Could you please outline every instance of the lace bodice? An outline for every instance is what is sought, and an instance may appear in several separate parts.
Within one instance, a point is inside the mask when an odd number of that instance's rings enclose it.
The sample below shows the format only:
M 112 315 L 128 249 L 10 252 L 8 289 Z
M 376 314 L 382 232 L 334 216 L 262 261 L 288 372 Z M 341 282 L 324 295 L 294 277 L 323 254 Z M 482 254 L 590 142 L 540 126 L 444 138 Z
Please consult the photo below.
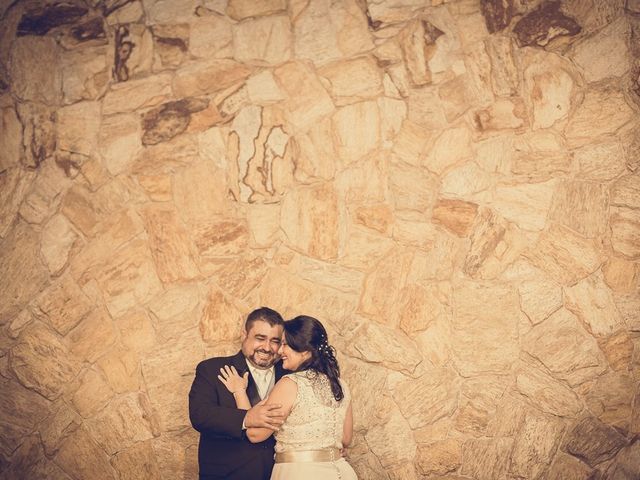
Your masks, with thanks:
M 350 395 L 347 385 L 341 379 L 344 397 L 339 403 L 333 396 L 328 378 L 324 375 L 311 371 L 302 371 L 284 376 L 296 382 L 298 388 L 297 395 L 290 413 L 280 430 L 275 433 L 276 443 L 275 452 L 283 452 L 305 450 L 315 450 L 333 447 L 342 448 L 343 425 L 350 400 Z

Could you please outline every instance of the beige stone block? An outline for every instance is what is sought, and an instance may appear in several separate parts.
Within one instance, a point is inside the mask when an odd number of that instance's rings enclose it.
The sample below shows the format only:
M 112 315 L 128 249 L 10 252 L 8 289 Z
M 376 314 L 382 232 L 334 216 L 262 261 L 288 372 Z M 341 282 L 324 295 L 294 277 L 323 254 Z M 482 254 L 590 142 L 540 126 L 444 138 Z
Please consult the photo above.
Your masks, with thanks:
M 111 455 L 134 444 L 153 438 L 151 420 L 152 412 L 148 410 L 148 400 L 144 400 L 144 394 L 133 393 L 115 398 L 109 406 L 97 415 L 86 421 L 87 428 L 93 432 L 98 443 Z
M 640 209 L 640 175 L 636 174 L 629 175 L 626 175 L 618 179 L 613 185 L 611 189 L 611 203 L 616 206 L 626 207 L 636 209 Z
M 264 70 L 248 78 L 246 83 L 248 96 L 252 103 L 257 104 L 263 104 L 276 103 L 285 99 L 285 95 L 277 84 L 272 71 L 268 70 Z
M 495 183 L 494 177 L 490 174 L 483 170 L 474 162 L 471 161 L 454 168 L 444 175 L 442 179 L 442 184 L 441 193 L 445 195 L 466 198 L 475 198 L 475 194 L 485 191 L 492 187 Z
M 640 257 L 640 209 L 630 209 L 622 207 L 613 207 L 611 210 L 610 224 L 611 232 L 611 241 L 614 252 L 619 253 L 626 257 L 634 260 Z
M 225 193 L 227 189 L 227 184 L 224 172 L 204 162 L 197 162 L 175 173 L 172 178 L 174 200 L 177 210 L 182 218 L 188 225 L 193 226 L 210 223 L 211 218 L 225 211 Z
M 625 154 L 622 144 L 616 141 L 604 141 L 606 142 L 585 145 L 577 149 L 572 152 L 574 160 L 580 173 L 581 178 L 597 181 L 605 181 L 612 180 L 625 171 Z
M 353 268 L 363 271 L 369 270 L 372 263 L 376 263 L 388 252 L 393 248 L 394 244 L 390 239 L 357 228 L 353 228 L 350 232 L 343 250 L 339 259 L 340 263 L 349 268 Z
M 556 282 L 569 285 L 573 284 L 597 270 L 602 262 L 602 252 L 599 246 L 593 241 L 585 238 L 562 226 L 552 225 L 542 233 L 536 245 L 528 250 L 524 254 L 535 266 L 547 272 Z
M 70 275 L 64 274 L 57 282 L 45 290 L 42 294 L 37 297 L 33 310 L 34 315 L 41 319 L 45 319 L 53 326 L 56 331 L 62 335 L 66 335 L 69 331 L 77 325 L 92 308 L 93 304 L 80 288 Z
M 193 248 L 185 226 L 181 222 L 175 210 L 162 205 L 151 205 L 144 208 L 141 213 L 149 239 L 149 244 L 159 279 L 165 283 L 188 280 L 199 277 L 200 273 L 193 258 Z
M 11 349 L 10 366 L 11 370 L 20 382 L 26 387 L 36 391 L 46 398 L 52 400 L 56 398 L 66 389 L 67 385 L 78 372 L 80 365 L 60 338 L 40 322 L 32 324 L 21 333 L 16 344 Z
M 195 0 L 142 0 L 147 20 L 151 24 L 159 24 L 176 23 L 188 21 L 195 16 L 196 8 L 200 3 Z
M 513 40 L 507 37 L 497 35 L 489 37 L 485 40 L 485 46 L 491 62 L 491 84 L 496 95 L 508 97 L 517 94 L 519 85 L 519 75 L 515 60 Z
M 103 409 L 114 395 L 113 390 L 102 375 L 97 371 L 92 369 L 85 372 L 79 380 L 79 386 L 71 398 L 71 402 L 73 406 L 81 416 L 86 418 L 96 414 L 99 410 Z
M 9 338 L 16 339 L 24 328 L 30 324 L 34 318 L 32 314 L 29 310 L 25 309 L 16 316 L 7 327 L 7 334 Z M 5 356 L 4 361 L 9 361 Z
M 107 89 L 111 73 L 109 67 L 110 53 L 106 47 L 99 47 L 65 51 L 61 56 L 61 74 L 62 90 L 65 103 L 74 103 L 80 100 L 94 100 L 101 96 Z
M 160 338 L 178 338 L 187 330 L 192 328 L 196 325 L 200 310 L 199 306 L 200 300 L 200 291 L 197 285 L 189 284 L 184 285 L 177 285 L 157 295 L 149 302 L 148 307 L 150 311 L 154 316 L 154 325 L 157 333 Z
M 467 128 L 459 127 L 448 129 L 438 136 L 433 146 L 429 149 L 423 164 L 428 169 L 436 174 L 441 175 L 453 166 L 472 158 L 471 141 L 471 134 Z
M 266 274 L 268 269 L 268 265 L 260 255 L 249 254 L 238 258 L 221 260 L 214 262 L 207 266 L 216 278 L 216 282 L 224 291 L 237 298 L 246 298 L 260 283 Z
M 3 242 L 0 254 L 0 269 L 2 276 L 0 282 L 0 324 L 4 324 L 20 312 L 24 306 L 42 290 L 49 280 L 49 275 L 46 268 L 39 259 L 39 236 L 37 232 L 25 224 L 16 225 Z
M 251 73 L 250 68 L 234 61 L 225 59 L 208 59 L 196 62 L 183 67 L 177 72 L 173 80 L 173 89 L 174 95 L 178 98 L 197 96 L 218 92 L 233 85 L 242 83 Z
M 186 475 L 190 477 L 194 477 L 198 476 L 198 467 L 197 450 L 198 434 L 193 428 L 188 428 L 180 432 L 171 432 L 163 435 L 152 440 L 152 448 L 159 467 L 160 471 L 171 477 L 178 477 L 181 475 Z
M 518 258 L 528 245 L 527 239 L 515 225 L 509 223 L 490 210 L 484 207 L 479 210 L 470 238 L 471 242 L 464 260 L 463 271 L 473 278 L 491 279 L 499 275 L 512 263 Z
M 119 480 L 131 480 L 161 478 L 161 475 L 157 460 L 150 441 L 144 441 L 135 444 L 126 449 L 119 450 L 113 457 L 112 464 L 115 469 L 118 473 Z
M 381 406 L 382 400 L 379 395 L 369 395 L 373 391 L 382 392 L 384 388 L 387 376 L 387 370 L 381 367 L 346 356 L 340 359 L 343 371 L 341 373 L 349 386 L 352 398 L 357 398 L 361 400 L 352 402 L 353 415 L 354 421 L 354 428 L 356 432 L 368 429 L 375 424 L 381 423 L 380 417 L 384 417 L 391 412 L 382 411 Z
M 462 475 L 471 477 L 479 480 L 492 480 L 506 475 L 509 461 L 509 455 L 513 445 L 513 439 L 509 438 L 494 438 L 490 439 L 469 439 L 464 442 L 462 448 L 462 465 L 460 472 Z
M 125 171 L 132 163 L 142 148 L 141 137 L 141 123 L 138 115 L 125 114 L 121 115 L 116 115 L 105 118 L 102 123 L 99 138 L 99 144 L 104 164 L 108 170 L 113 175 L 117 175 Z
M 46 417 L 52 408 L 51 402 L 32 390 L 24 387 L 15 379 L 8 380 L 3 379 L 1 384 L 3 389 L 3 394 L 0 398 L 0 410 L 3 420 L 1 428 L 2 434 L 0 438 L 0 448 L 3 454 L 7 455 L 14 451 L 18 443 L 39 423 Z
M 156 349 L 150 352 L 142 361 L 142 370 L 151 406 L 156 414 L 159 424 L 159 429 L 163 432 L 180 430 L 190 427 L 188 417 L 185 413 L 188 409 L 188 394 L 193 378 L 195 367 L 204 357 L 203 345 L 197 329 L 191 329 L 178 339 L 165 342 Z
M 564 429 L 564 422 L 556 417 L 543 415 L 533 410 L 528 412 L 520 429 L 515 438 L 513 449 L 511 453 L 509 471 L 516 475 L 522 476 L 526 478 L 539 478 L 543 473 L 546 467 L 552 460 Z
M 416 451 L 416 446 L 409 425 L 398 410 L 394 410 L 386 424 L 374 426 L 368 430 L 365 436 L 368 446 L 378 459 L 383 467 L 387 468 L 393 465 L 400 464 L 406 464 L 413 461 Z
M 351 356 L 358 358 L 370 363 L 379 364 L 389 369 L 411 374 L 422 359 L 415 343 L 404 333 L 396 329 L 371 322 L 365 323 L 352 332 L 353 336 L 348 344 L 347 353 Z
M 637 294 L 632 293 L 627 295 L 616 295 L 615 298 L 616 304 L 626 324 L 631 331 L 640 331 L 640 300 Z
M 72 275 L 81 283 L 85 283 L 88 277 L 92 275 L 93 268 L 112 259 L 113 252 L 129 241 L 143 232 L 144 228 L 143 222 L 133 209 L 121 210 L 109 215 L 93 229 L 95 235 L 73 259 L 71 265 Z
M 612 427 L 603 423 L 594 417 L 587 417 L 583 419 L 565 436 L 563 450 L 583 460 L 590 465 L 594 466 L 604 461 L 612 458 L 627 442 L 625 438 L 622 434 Z
M 309 66 L 302 63 L 292 62 L 277 68 L 274 73 L 277 82 L 287 98 L 281 105 L 285 110 L 287 118 L 292 127 L 303 132 L 311 127 L 324 117 L 332 113 L 335 108 L 331 99 L 318 78 Z
M 461 466 L 462 449 L 460 440 L 456 439 L 445 439 L 436 441 L 432 443 L 418 445 L 415 462 L 417 468 L 420 473 L 424 475 L 443 475 L 457 470 Z
M 104 309 L 99 308 L 94 310 L 75 328 L 69 333 L 68 338 L 70 342 L 70 348 L 73 354 L 82 360 L 88 360 L 93 362 L 113 344 L 116 338 L 115 328 L 111 319 L 108 314 Z
M 235 20 L 242 20 L 246 18 L 266 15 L 270 15 L 287 10 L 287 4 L 286 0 L 256 0 L 251 2 L 247 2 L 243 0 L 228 0 L 226 10 L 227 15 L 228 15 Z
M 565 307 L 575 314 L 592 335 L 599 337 L 607 336 L 623 328 L 623 320 L 615 305 L 614 299 L 609 289 L 603 280 L 602 276 L 596 273 L 572 286 L 564 288 L 564 299 Z
M 294 49 L 296 58 L 309 60 L 318 65 L 323 65 L 337 59 L 353 57 L 360 53 L 372 50 L 374 46 L 367 24 L 366 16 L 355 1 L 349 0 L 337 4 L 333 4 L 327 0 L 319 0 L 307 5 L 294 20 Z
M 396 313 L 402 290 L 405 284 L 412 257 L 411 252 L 398 247 L 389 252 L 372 268 L 365 279 L 360 300 L 359 311 L 377 322 L 395 327 L 399 325 L 400 319 Z
M 612 256 L 603 264 L 602 269 L 604 282 L 615 292 L 626 293 L 632 292 L 635 287 L 639 272 L 638 268 L 635 263 L 618 257 Z
M 77 235 L 73 230 L 68 220 L 62 215 L 56 215 L 46 224 L 42 233 L 41 246 L 41 251 L 50 272 L 54 275 L 58 274 L 65 266 L 72 248 L 76 241 Z
M 114 391 L 118 393 L 134 392 L 139 390 L 140 385 L 139 358 L 135 351 L 132 351 L 122 346 L 117 346 L 99 359 L 97 363 L 105 376 L 109 384 Z
M 71 222 L 74 226 L 89 238 L 101 233 L 103 228 L 112 229 L 112 214 L 116 213 L 126 205 L 132 198 L 132 192 L 130 186 L 116 179 L 102 186 L 95 192 L 90 191 L 86 186 L 78 183 L 68 190 L 63 198 L 61 211 Z M 133 220 L 129 220 L 124 224 L 128 227 Z M 122 227 L 120 231 L 127 231 L 126 227 Z
M 298 315 L 301 305 L 308 301 L 312 293 L 312 288 L 293 275 L 276 268 L 270 268 L 260 285 L 259 296 L 261 304 L 267 305 L 279 312 L 286 318 Z
M 571 117 L 565 129 L 565 134 L 570 145 L 578 147 L 590 143 L 600 136 L 615 133 L 621 127 L 636 116 L 635 112 L 627 103 L 622 93 L 616 88 L 610 87 L 596 88 L 587 91 L 581 104 L 578 105 L 576 110 Z M 608 118 L 607 122 L 595 122 L 594 118 Z
M 394 142 L 392 149 L 393 158 L 414 166 L 420 166 L 423 152 L 434 136 L 434 134 L 421 126 L 408 120 L 404 120 Z
M 528 151 L 517 153 L 511 161 L 510 172 L 521 178 L 526 178 L 528 181 L 537 183 L 550 180 L 560 175 L 569 173 L 572 169 L 572 159 L 569 153 L 558 144 L 559 149 L 546 150 L 542 145 L 539 150 L 534 146 Z M 518 149 L 519 145 L 514 148 Z
M 118 113 L 129 112 L 158 105 L 171 98 L 171 76 L 167 74 L 159 74 L 153 76 L 117 83 L 112 86 L 106 94 L 103 101 L 102 114 L 107 115 Z
M 547 216 L 552 205 L 553 198 L 557 185 L 555 179 L 543 183 L 523 184 L 512 186 L 497 186 L 489 202 L 492 207 L 501 215 L 508 220 L 527 230 L 541 230 L 545 227 Z
M 116 28 L 120 36 L 120 46 L 129 41 L 133 45 L 126 60 L 115 68 L 114 77 L 121 81 L 149 74 L 152 68 L 154 49 L 154 43 L 152 31 L 145 24 L 136 23 L 127 25 L 118 25 Z
M 205 343 L 214 344 L 227 341 L 229 342 L 238 340 L 243 326 L 243 312 L 239 310 L 237 306 L 217 288 L 213 287 L 209 293 L 201 316 L 199 325 L 201 337 Z
M 509 371 L 514 358 L 518 356 L 518 319 L 520 315 L 516 293 L 512 289 L 498 285 L 468 283 L 459 285 L 452 285 L 453 292 L 454 330 L 452 344 L 454 359 L 458 371 L 464 376 L 480 373 L 503 373 Z M 484 305 L 482 311 L 478 311 L 478 304 Z M 481 357 L 473 352 L 484 352 Z
M 532 279 L 524 282 L 519 286 L 518 290 L 520 297 L 520 308 L 527 316 L 532 324 L 536 325 L 543 321 L 563 305 L 562 290 L 559 285 L 554 282 L 542 279 Z
M 106 18 L 108 24 L 112 25 L 130 23 L 136 23 L 144 14 L 143 7 L 141 1 L 136 0 L 118 7 L 116 2 L 113 7 L 108 10 L 108 14 Z
M 557 223 L 566 226 L 588 238 L 597 237 L 605 233 L 607 225 L 608 203 L 608 190 L 606 185 L 589 182 L 568 180 L 560 184 L 554 195 L 549 218 Z
M 19 163 L 22 153 L 21 143 L 22 133 L 22 125 L 13 106 L 7 106 L 0 109 L 0 167 L 3 171 Z
M 245 20 L 233 26 L 234 58 L 242 63 L 265 65 L 276 65 L 286 62 L 291 58 L 293 49 L 290 21 L 287 15 L 273 15 L 265 17 Z
M 89 434 L 83 425 L 74 434 L 67 437 L 61 445 L 57 454 L 54 458 L 55 463 L 75 478 L 89 478 L 93 476 L 99 476 L 104 479 L 116 479 L 117 477 L 115 472 L 110 464 L 108 455 L 103 451 Z
M 637 384 L 631 375 L 625 372 L 610 372 L 598 378 L 588 386 L 584 393 L 585 402 L 589 410 L 602 421 L 623 431 L 628 431 L 632 412 L 633 401 Z
M 416 332 L 424 331 L 434 322 L 439 320 L 444 321 L 450 321 L 452 314 L 450 307 L 451 290 L 449 283 L 444 282 L 425 286 L 411 284 L 402 289 L 400 296 L 400 306 L 399 311 L 400 321 L 399 326 L 404 332 L 413 337 Z
M 133 310 L 116 319 L 116 325 L 120 333 L 120 338 L 124 346 L 140 354 L 152 349 L 156 344 L 156 336 L 154 328 L 148 316 L 144 311 L 137 310 Z
M 377 102 L 381 118 L 381 136 L 382 146 L 386 148 L 392 147 L 393 143 L 407 116 L 407 105 L 403 100 L 385 97 L 380 97 Z
M 478 211 L 478 205 L 474 203 L 459 200 L 442 198 L 437 201 L 432 212 L 432 222 L 443 226 L 448 230 L 458 236 L 463 237 L 467 236 L 470 232 Z
M 611 77 L 621 77 L 629 70 L 631 61 L 627 45 L 629 34 L 629 28 L 627 20 L 623 17 L 619 18 L 596 33 L 575 45 L 571 56 L 574 62 L 581 67 L 588 82 L 596 82 Z
M 97 149 L 97 140 L 100 127 L 100 104 L 97 102 L 88 101 L 79 103 L 59 109 L 56 114 L 57 132 L 57 147 L 62 150 L 78 153 L 88 156 L 92 155 Z
M 514 130 L 518 131 L 527 126 L 526 108 L 521 98 L 517 97 L 510 99 L 498 99 L 486 109 L 473 111 L 473 123 L 478 132 L 482 133 L 505 130 Z
M 360 57 L 358 58 L 342 61 L 334 62 L 323 67 L 318 71 L 319 75 L 325 79 L 328 83 L 330 92 L 338 105 L 342 105 L 379 96 L 383 93 L 382 80 L 382 73 L 373 57 Z
M 332 118 L 335 137 L 335 142 L 340 160 L 343 165 L 349 165 L 368 154 L 380 145 L 380 114 L 376 102 L 370 101 L 357 103 L 340 108 Z
M 447 313 L 437 317 L 425 330 L 417 334 L 414 338 L 423 358 L 435 366 L 441 367 L 449 363 L 451 358 L 451 320 Z
M 295 164 L 295 177 L 302 183 L 310 183 L 316 179 L 323 179 L 327 180 L 333 178 L 339 164 L 338 149 L 334 142 L 334 134 L 332 120 L 328 118 L 317 123 L 310 128 L 308 132 L 296 135 L 293 145 L 294 151 L 293 160 Z
M 40 102 L 53 106 L 60 102 L 62 95 L 62 82 L 58 47 L 54 38 L 50 36 L 40 36 L 29 35 L 16 38 L 12 43 L 11 60 L 9 64 L 9 71 L 12 81 L 12 89 L 15 95 L 22 100 Z
M 137 180 L 140 185 L 145 191 L 149 198 L 154 201 L 161 202 L 165 202 L 172 201 L 173 197 L 172 190 L 171 176 L 167 175 L 137 175 Z
M 533 328 L 522 337 L 522 349 L 541 362 L 547 367 L 554 377 L 567 381 L 572 386 L 576 386 L 601 374 L 606 368 L 606 360 L 593 337 L 584 330 L 575 316 L 563 308 L 554 313 L 546 320 Z
M 409 210 L 422 213 L 429 210 L 435 204 L 438 193 L 438 182 L 436 177 L 424 169 L 401 163 L 394 163 L 389 166 L 389 190 L 396 210 Z
M 593 471 L 589 466 L 572 456 L 559 451 L 547 472 L 547 478 L 550 480 L 587 480 L 593 476 Z
M 376 231 L 382 234 L 389 234 L 393 223 L 393 212 L 390 206 L 386 204 L 374 204 L 370 205 L 363 205 L 355 208 L 355 223 Z
M 482 375 L 465 380 L 462 385 L 458 408 L 455 414 L 453 426 L 457 432 L 462 432 L 476 436 L 486 436 L 491 421 L 495 420 L 498 416 L 496 412 L 498 405 L 503 398 L 508 385 L 505 376 Z
M 424 87 L 417 89 L 409 89 L 406 94 L 408 107 L 407 119 L 427 130 L 442 130 L 450 126 L 444 112 L 449 111 L 449 105 L 441 99 L 435 87 Z
M 198 17 L 195 22 L 191 23 L 189 32 L 188 43 L 189 52 L 194 56 L 200 58 L 231 58 L 233 55 L 233 40 L 232 25 L 227 19 L 215 15 Z
M 599 344 L 601 349 L 605 355 L 610 366 L 613 370 L 623 372 L 628 370 L 631 364 L 634 348 L 629 332 L 621 331 L 612 335 L 605 339 L 600 339 Z
M 330 184 L 318 184 L 310 187 L 301 187 L 291 191 L 285 197 L 282 205 L 281 216 L 281 227 L 293 247 L 315 258 L 329 260 L 337 257 L 341 233 L 339 229 L 339 199 Z
M 435 369 L 428 369 L 419 379 L 409 378 L 394 386 L 392 393 L 394 399 L 400 410 L 413 430 L 435 422 L 444 417 L 449 417 L 457 407 L 457 393 L 460 387 L 456 373 L 450 367 Z M 407 401 L 412 398 L 420 398 L 419 402 Z
M 276 204 L 249 204 L 247 207 L 247 228 L 249 232 L 251 240 L 251 244 L 257 247 L 268 247 L 275 243 L 278 237 L 279 231 L 280 205 Z
M 75 431 L 82 423 L 82 419 L 75 411 L 62 401 L 52 406 L 51 413 L 46 422 L 41 426 L 40 433 L 44 449 L 47 455 L 51 456 L 56 453 L 61 442 Z
M 568 117 L 571 109 L 574 91 L 574 79 L 567 70 L 567 65 L 555 54 L 537 50 L 534 54 L 530 54 L 527 60 L 531 62 L 524 72 L 524 83 L 526 91 L 526 98 L 533 111 L 533 129 L 539 129 L 548 128 Z

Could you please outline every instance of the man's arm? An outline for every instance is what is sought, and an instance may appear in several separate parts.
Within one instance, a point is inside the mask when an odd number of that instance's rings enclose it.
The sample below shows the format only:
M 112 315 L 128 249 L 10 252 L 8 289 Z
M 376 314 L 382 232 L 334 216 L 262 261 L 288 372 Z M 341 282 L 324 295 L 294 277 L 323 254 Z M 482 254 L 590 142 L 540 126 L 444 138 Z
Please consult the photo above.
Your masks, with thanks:
M 192 425 L 198 432 L 235 438 L 243 438 L 243 420 L 245 427 L 259 427 L 277 429 L 284 421 L 283 411 L 279 404 L 266 405 L 262 402 L 248 410 L 243 410 L 232 407 L 221 406 L 214 378 L 217 377 L 211 372 L 210 376 L 204 372 L 205 368 L 202 363 L 197 366 L 195 378 L 189 394 L 189 414 Z M 217 371 L 217 366 L 211 369 Z
M 194 428 L 202 433 L 242 439 L 242 426 L 246 411 L 231 407 L 221 406 L 216 387 L 213 381 L 209 380 L 204 372 L 205 366 L 201 362 L 196 369 L 196 374 L 189 395 L 189 417 Z

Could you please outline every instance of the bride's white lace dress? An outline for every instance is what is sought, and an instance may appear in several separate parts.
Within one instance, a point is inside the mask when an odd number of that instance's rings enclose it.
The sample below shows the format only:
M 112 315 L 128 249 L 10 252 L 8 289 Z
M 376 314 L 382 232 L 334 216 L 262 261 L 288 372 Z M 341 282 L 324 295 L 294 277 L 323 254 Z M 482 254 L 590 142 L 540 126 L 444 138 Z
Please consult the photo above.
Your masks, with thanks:
M 292 452 L 293 462 L 276 463 L 271 478 L 273 480 L 290 480 L 294 479 L 315 480 L 330 480 L 335 479 L 348 480 L 357 479 L 356 474 L 346 460 L 338 455 L 334 461 L 294 461 L 302 456 L 299 452 L 336 451 L 342 448 L 343 425 L 350 400 L 350 392 L 345 382 L 341 381 L 344 397 L 339 403 L 333 396 L 327 376 L 311 371 L 304 371 L 291 374 L 285 376 L 297 384 L 297 395 L 290 414 L 281 428 L 275 435 L 276 441 L 275 451 L 277 456 L 285 456 Z

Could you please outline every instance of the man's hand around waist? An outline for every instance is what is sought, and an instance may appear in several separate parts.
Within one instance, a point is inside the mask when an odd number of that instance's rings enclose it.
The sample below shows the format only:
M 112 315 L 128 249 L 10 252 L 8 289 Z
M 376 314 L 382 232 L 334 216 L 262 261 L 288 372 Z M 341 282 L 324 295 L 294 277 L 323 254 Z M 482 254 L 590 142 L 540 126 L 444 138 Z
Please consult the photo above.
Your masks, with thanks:
M 266 428 L 277 431 L 284 421 L 285 416 L 281 405 L 277 404 L 272 404 L 266 405 L 264 399 L 247 411 L 244 421 L 244 427 L 249 428 Z

